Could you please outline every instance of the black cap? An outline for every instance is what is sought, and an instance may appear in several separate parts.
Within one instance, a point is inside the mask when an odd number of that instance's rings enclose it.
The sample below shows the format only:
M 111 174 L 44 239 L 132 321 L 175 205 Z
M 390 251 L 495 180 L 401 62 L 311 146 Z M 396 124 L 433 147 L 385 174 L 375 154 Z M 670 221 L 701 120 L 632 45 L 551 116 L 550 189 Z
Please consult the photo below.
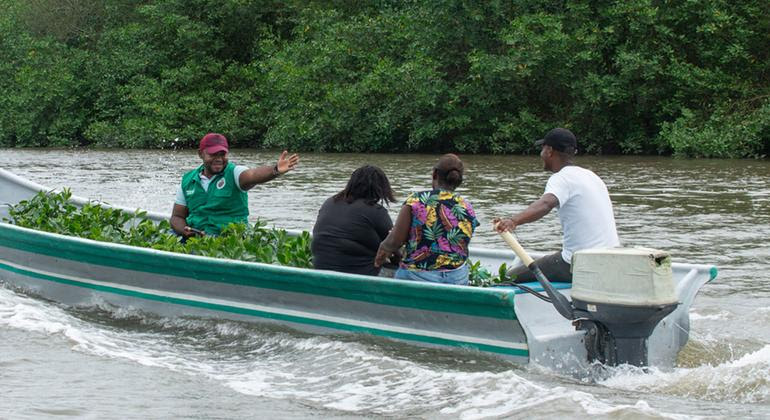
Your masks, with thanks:
M 547 145 L 550 146 L 556 150 L 563 152 L 568 148 L 576 149 L 577 148 L 575 135 L 569 130 L 562 128 L 554 128 L 546 134 L 544 138 L 536 141 L 535 146 L 539 147 L 543 145 Z

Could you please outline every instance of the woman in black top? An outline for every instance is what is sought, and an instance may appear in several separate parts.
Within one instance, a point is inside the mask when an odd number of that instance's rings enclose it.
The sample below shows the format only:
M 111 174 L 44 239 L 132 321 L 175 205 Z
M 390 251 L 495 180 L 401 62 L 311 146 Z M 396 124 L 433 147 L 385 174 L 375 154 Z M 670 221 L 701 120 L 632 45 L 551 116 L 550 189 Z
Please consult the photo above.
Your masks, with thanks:
M 381 205 L 395 201 L 389 180 L 381 169 L 375 166 L 367 165 L 354 170 L 345 189 L 326 200 L 319 211 L 313 230 L 312 248 L 314 268 L 377 276 L 381 268 L 374 267 L 373 262 L 380 243 L 388 234 L 393 225 L 387 210 Z

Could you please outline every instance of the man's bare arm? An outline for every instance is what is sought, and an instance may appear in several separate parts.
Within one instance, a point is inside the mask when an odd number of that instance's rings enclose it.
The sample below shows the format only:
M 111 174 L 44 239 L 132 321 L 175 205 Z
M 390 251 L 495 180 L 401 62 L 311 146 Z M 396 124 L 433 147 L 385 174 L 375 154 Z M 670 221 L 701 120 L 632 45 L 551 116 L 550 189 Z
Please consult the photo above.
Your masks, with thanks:
M 189 214 L 188 207 L 175 203 L 172 210 L 172 214 L 170 218 L 169 222 L 173 230 L 177 233 L 183 236 L 187 237 L 191 236 L 192 232 L 188 232 L 184 229 L 187 225 L 186 219 Z
M 505 219 L 497 218 L 493 219 L 493 224 L 497 232 L 512 231 L 519 225 L 532 222 L 538 220 L 548 214 L 551 210 L 559 205 L 559 201 L 553 193 L 546 193 L 539 199 L 530 204 L 527 208 L 509 219 Z
M 299 157 L 296 153 L 289 156 L 287 151 L 283 151 L 279 157 L 278 162 L 273 166 L 265 166 L 249 169 L 241 173 L 238 181 L 242 190 L 246 191 L 261 183 L 267 182 L 295 168 L 299 161 Z

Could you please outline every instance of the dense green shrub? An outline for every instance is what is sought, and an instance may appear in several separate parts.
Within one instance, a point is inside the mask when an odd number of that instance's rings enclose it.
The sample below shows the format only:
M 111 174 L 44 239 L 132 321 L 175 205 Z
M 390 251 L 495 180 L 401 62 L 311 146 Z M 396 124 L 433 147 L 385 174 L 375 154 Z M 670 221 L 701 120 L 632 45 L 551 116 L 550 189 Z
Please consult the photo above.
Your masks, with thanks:
M 742 104 L 723 105 L 710 113 L 697 113 L 687 110 L 683 111 L 683 116 L 674 122 L 665 124 L 660 134 L 663 143 L 672 150 L 675 155 L 685 156 L 731 158 L 753 157 L 757 158 L 770 156 L 770 98 L 765 98 L 761 107 L 757 109 L 740 109 Z
M 340 2 L 332 0 L 318 2 L 261 0 L 0 0 L 0 88 L 6 93 L 0 100 L 0 146 L 96 145 L 118 147 L 187 147 L 208 130 L 226 133 L 236 146 L 290 147 L 299 150 L 529 153 L 532 141 L 557 124 L 577 132 L 582 153 L 666 154 L 712 157 L 758 157 L 768 154 L 767 99 L 770 95 L 770 19 L 765 2 L 759 0 L 666 2 L 653 0 L 613 1 L 539 1 L 531 0 L 470 2 L 462 0 Z
M 90 52 L 68 46 L 49 37 L 38 38 L 18 30 L 13 20 L 15 9 L 9 7 L 8 14 L 0 17 L 0 69 L 0 89 L 3 93 L 0 97 L 0 145 L 11 146 L 54 146 L 77 145 L 83 142 L 82 134 L 88 123 L 88 113 L 92 110 L 91 89 L 85 73 Z

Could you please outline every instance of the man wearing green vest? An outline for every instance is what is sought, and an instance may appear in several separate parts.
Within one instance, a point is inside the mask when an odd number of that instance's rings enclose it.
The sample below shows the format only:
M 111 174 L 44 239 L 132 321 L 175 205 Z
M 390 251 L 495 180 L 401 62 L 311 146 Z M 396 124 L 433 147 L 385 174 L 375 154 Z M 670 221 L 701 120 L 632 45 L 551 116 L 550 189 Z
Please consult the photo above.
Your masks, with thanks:
M 299 161 L 299 157 L 296 153 L 289 156 L 287 150 L 281 153 L 275 166 L 264 166 L 251 169 L 228 162 L 229 147 L 226 137 L 217 133 L 208 133 L 201 139 L 198 154 L 202 161 L 201 166 L 185 174 L 178 189 L 170 221 L 171 226 L 176 233 L 186 238 L 195 235 L 218 235 L 223 227 L 230 223 L 246 223 L 249 213 L 248 206 L 247 191 L 257 185 L 271 180 L 295 168 Z

